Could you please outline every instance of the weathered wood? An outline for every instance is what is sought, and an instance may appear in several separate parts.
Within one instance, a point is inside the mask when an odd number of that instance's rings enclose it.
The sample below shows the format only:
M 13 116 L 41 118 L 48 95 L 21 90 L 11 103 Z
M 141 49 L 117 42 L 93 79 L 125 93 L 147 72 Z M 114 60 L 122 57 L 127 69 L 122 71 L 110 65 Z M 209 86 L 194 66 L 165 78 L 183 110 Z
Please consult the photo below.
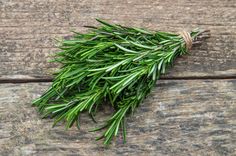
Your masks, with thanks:
M 53 38 L 57 37 L 70 36 L 69 29 L 74 29 L 78 31 L 85 31 L 82 25 L 96 25 L 95 18 L 101 18 L 113 22 L 129 26 L 144 27 L 157 30 L 176 31 L 184 29 L 189 30 L 193 28 L 198 27 L 211 30 L 212 37 L 199 47 L 193 49 L 190 55 L 178 59 L 174 68 L 166 77 L 194 77 L 215 76 L 232 77 L 236 76 L 235 62 L 236 58 L 236 5 L 235 0 L 205 0 L 197 1 L 181 0 L 175 1 L 169 0 L 165 1 L 157 0 L 128 0 L 130 1 L 120 0 L 111 1 L 105 0 L 82 0 L 78 1 L 68 0 L 37 0 L 33 1 L 29 0 L 0 0 L 0 79 L 15 78 L 29 79 L 36 78 L 46 78 L 50 76 L 50 72 L 57 66 L 47 62 L 49 55 L 57 51 Z
M 52 119 L 40 119 L 35 107 L 31 107 L 30 101 L 38 96 L 48 87 L 49 83 L 4 84 L 0 84 L 0 155 L 78 155 L 174 155 L 189 155 L 235 155 L 236 145 L 236 80 L 160 80 L 151 94 L 139 108 L 135 114 L 128 119 L 128 129 L 127 144 L 123 145 L 121 139 L 117 138 L 109 148 L 104 148 L 100 141 L 96 142 L 94 138 L 98 134 L 87 132 L 94 124 L 89 117 L 85 114 L 81 117 L 82 126 L 80 130 L 73 128 L 66 131 L 62 125 L 51 129 Z M 98 119 L 104 118 L 104 114 L 98 114 Z M 110 111 L 104 111 L 108 115 Z

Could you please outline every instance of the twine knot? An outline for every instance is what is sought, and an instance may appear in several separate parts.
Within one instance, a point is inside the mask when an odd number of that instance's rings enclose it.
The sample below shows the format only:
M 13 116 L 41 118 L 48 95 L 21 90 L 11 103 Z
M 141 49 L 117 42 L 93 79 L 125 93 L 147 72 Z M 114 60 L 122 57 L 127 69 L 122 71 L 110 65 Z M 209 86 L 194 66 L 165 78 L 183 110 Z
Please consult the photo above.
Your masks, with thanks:
M 178 34 L 184 39 L 187 52 L 188 50 L 189 52 L 192 46 L 193 42 L 193 41 L 191 36 L 189 32 L 185 31 L 178 32 Z

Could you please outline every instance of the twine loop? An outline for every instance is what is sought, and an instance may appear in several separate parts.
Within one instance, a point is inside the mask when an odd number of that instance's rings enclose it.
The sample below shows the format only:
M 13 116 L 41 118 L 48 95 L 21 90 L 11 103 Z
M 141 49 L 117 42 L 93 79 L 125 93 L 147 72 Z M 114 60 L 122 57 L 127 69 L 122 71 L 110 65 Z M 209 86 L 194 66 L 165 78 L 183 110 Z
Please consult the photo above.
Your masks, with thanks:
M 178 32 L 178 34 L 183 38 L 185 42 L 186 50 L 189 51 L 191 49 L 193 42 L 192 38 L 189 32 L 185 31 Z

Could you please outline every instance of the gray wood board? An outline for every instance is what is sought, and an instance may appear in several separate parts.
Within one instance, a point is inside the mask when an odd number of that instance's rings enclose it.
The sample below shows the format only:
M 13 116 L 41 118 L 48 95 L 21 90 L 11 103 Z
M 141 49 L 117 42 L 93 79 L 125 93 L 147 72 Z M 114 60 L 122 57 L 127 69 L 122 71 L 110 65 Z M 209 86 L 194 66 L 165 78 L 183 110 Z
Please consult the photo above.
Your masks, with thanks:
M 174 68 L 170 70 L 166 76 L 170 78 L 195 77 L 236 77 L 236 47 L 236 4 L 234 0 L 207 0 L 195 1 L 183 0 L 175 1 L 169 0 L 165 1 L 157 0 L 128 0 L 130 1 L 118 0 L 111 1 L 105 0 L 82 0 L 78 1 L 68 0 L 38 0 L 34 1 L 28 0 L 0 0 L 0 79 L 21 79 L 50 78 L 52 72 L 58 66 L 51 63 L 47 63 L 49 56 L 57 51 L 55 44 L 54 38 L 67 37 L 72 35 L 68 30 L 73 30 L 85 32 L 84 25 L 97 25 L 95 18 L 101 18 L 116 23 L 131 26 L 142 27 L 157 30 L 171 31 L 175 32 L 183 29 L 190 30 L 197 27 L 211 30 L 212 37 L 200 46 L 193 48 L 190 55 L 187 55 L 177 60 Z
M 66 131 L 62 123 L 54 128 L 51 127 L 53 119 L 41 119 L 37 113 L 36 108 L 31 106 L 31 101 L 42 94 L 51 83 L 0 84 L 0 151 L 1 155 L 99 155 L 178 155 L 215 155 L 235 155 L 236 145 L 236 80 L 230 79 L 228 80 L 160 80 L 147 99 L 143 102 L 134 115 L 128 118 L 127 137 L 127 144 L 122 144 L 121 138 L 117 137 L 109 148 L 104 148 L 101 141 L 93 140 L 99 133 L 92 133 L 87 131 L 95 125 L 86 113 L 81 116 L 81 128 L 79 131 L 74 127 Z M 104 112 L 97 115 L 97 119 L 100 121 L 106 118 L 110 111 L 106 106 Z

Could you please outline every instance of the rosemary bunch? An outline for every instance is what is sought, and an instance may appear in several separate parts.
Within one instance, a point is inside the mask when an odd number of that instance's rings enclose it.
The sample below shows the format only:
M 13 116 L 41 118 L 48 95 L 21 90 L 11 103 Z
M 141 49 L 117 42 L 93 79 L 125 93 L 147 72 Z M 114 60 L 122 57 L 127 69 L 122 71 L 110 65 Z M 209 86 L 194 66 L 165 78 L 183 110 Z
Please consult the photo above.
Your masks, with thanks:
M 168 67 L 172 65 L 176 57 L 187 53 L 186 40 L 180 35 L 172 33 L 158 31 L 154 32 L 143 29 L 126 27 L 120 25 L 110 24 L 101 20 L 96 20 L 101 23 L 101 27 L 95 27 L 89 26 L 89 32 L 83 34 L 75 31 L 73 38 L 69 40 L 65 40 L 61 41 L 60 52 L 56 53 L 53 62 L 57 62 L 62 64 L 61 68 L 55 73 L 55 77 L 51 86 L 44 94 L 33 102 L 33 105 L 38 107 L 41 114 L 45 117 L 49 116 L 55 118 L 54 125 L 61 121 L 66 121 L 66 127 L 68 128 L 75 124 L 79 127 L 79 122 L 78 117 L 83 112 L 88 112 L 93 119 L 99 106 L 106 104 L 110 104 L 115 110 L 112 116 L 105 122 L 103 126 L 94 129 L 94 131 L 105 129 L 102 134 L 98 139 L 104 138 L 104 144 L 109 144 L 113 137 L 117 135 L 120 129 L 122 130 L 124 143 L 126 139 L 126 128 L 125 119 L 129 114 L 134 112 L 135 110 L 147 95 L 155 84 L 160 75 L 165 73 Z M 205 31 L 195 30 L 189 33 L 193 41 L 198 36 Z

